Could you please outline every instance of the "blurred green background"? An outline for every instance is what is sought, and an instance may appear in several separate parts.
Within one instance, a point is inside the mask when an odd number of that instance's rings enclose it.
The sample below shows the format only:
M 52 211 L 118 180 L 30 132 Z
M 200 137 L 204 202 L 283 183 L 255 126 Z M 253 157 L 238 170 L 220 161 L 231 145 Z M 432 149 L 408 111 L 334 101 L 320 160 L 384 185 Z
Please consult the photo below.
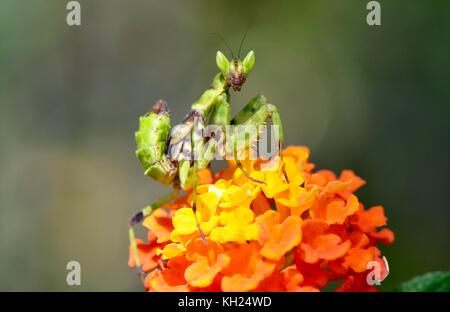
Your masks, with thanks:
M 397 232 L 395 244 L 383 249 L 390 263 L 391 274 L 382 287 L 387 289 L 415 275 L 429 271 L 450 269 L 449 223 L 450 219 L 449 163 L 450 77 L 450 3 L 446 1 L 381 1 L 382 27 L 369 27 L 366 23 L 366 1 L 180 1 L 98 0 L 82 1 L 82 26 L 69 28 L 66 23 L 66 0 L 1 0 L 0 8 L 0 290 L 143 290 L 134 272 L 127 267 L 127 218 L 164 191 L 163 187 L 144 176 L 134 153 L 134 134 L 138 119 L 159 97 L 168 100 L 174 121 L 180 120 L 216 74 L 215 51 L 229 52 L 211 32 L 220 33 L 236 50 L 250 19 L 254 19 L 243 50 L 255 49 L 256 65 L 242 92 L 231 95 L 234 113 L 256 94 L 263 93 L 279 107 L 285 125 L 288 144 L 307 145 L 312 149 L 311 159 L 319 167 L 338 171 L 350 167 L 369 182 L 357 195 L 368 206 L 379 204 L 385 205 L 389 226 Z M 66 262 L 78 260 L 82 268 L 82 286 L 66 286 Z

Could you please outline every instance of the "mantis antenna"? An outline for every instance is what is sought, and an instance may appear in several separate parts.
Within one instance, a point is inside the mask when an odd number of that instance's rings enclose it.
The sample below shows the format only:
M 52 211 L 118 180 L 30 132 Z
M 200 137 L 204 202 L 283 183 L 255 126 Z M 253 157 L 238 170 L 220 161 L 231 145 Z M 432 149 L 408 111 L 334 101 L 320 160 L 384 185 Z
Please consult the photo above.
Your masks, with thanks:
M 234 54 L 233 51 L 225 40 L 220 34 L 216 33 L 212 33 L 212 35 L 216 35 L 226 46 L 229 50 L 231 54 L 232 58 L 234 58 Z
M 244 42 L 248 32 L 252 24 L 253 21 L 253 17 L 250 21 L 245 33 L 241 41 L 238 52 L 238 58 L 240 58 L 241 50 L 242 46 Z

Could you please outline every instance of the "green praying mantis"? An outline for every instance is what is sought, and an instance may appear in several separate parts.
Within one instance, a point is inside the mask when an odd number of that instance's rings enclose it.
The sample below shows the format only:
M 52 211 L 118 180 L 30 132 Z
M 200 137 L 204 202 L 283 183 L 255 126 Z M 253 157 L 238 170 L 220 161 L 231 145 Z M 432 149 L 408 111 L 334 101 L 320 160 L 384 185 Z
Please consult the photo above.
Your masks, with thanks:
M 199 99 L 191 105 L 191 109 L 180 125 L 171 128 L 170 114 L 166 102 L 162 100 L 157 101 L 148 113 L 140 118 L 139 130 L 135 134 L 137 148 L 136 153 L 146 175 L 165 185 L 172 185 L 174 189 L 170 194 L 160 199 L 133 215 L 129 222 L 129 235 L 131 250 L 139 272 L 141 268 L 133 226 L 140 223 L 156 209 L 175 198 L 180 190 L 192 190 L 192 207 L 200 235 L 206 244 L 207 241 L 198 221 L 196 212 L 197 174 L 198 170 L 207 168 L 210 164 L 218 146 L 217 137 L 204 137 L 198 129 L 202 130 L 206 125 L 214 125 L 220 127 L 232 125 L 266 125 L 271 121 L 272 125 L 276 126 L 274 135 L 280 152 L 284 138 L 284 134 L 281 119 L 277 108 L 262 95 L 258 95 L 249 102 L 243 108 L 235 117 L 231 119 L 230 98 L 230 91 L 240 91 L 247 79 L 254 66 L 255 60 L 255 53 L 251 51 L 242 59 L 232 56 L 230 61 L 222 52 L 218 51 L 216 55 L 216 63 L 220 73 L 215 75 L 210 88 L 203 92 Z M 238 156 L 238 152 L 247 149 L 259 139 L 259 133 L 250 140 L 243 132 L 236 131 L 224 139 L 236 147 L 233 153 L 234 159 L 247 178 L 254 183 L 265 183 L 251 177 L 245 170 Z M 200 157 L 195 157 L 195 153 L 191 153 L 186 157 L 180 157 L 188 145 L 188 150 L 200 151 Z M 286 180 L 287 176 L 283 170 Z

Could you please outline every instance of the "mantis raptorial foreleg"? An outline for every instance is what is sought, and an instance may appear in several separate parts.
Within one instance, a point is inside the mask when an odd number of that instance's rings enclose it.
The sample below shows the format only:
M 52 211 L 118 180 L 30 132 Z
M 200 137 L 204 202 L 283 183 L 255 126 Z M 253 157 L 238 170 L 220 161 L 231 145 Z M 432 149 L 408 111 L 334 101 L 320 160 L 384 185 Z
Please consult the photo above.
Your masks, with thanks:
M 262 95 L 258 95 L 255 97 L 246 104 L 235 116 L 230 122 L 231 125 L 234 125 L 243 124 L 261 107 L 266 104 L 267 104 L 267 99 Z
M 207 129 L 213 131 L 206 133 L 204 132 L 202 137 L 206 140 L 203 146 L 203 151 L 198 155 L 202 156 L 198 158 L 198 164 L 200 169 L 206 168 L 211 162 L 215 158 L 217 150 L 224 141 L 225 139 L 225 126 L 230 125 L 231 114 L 231 110 L 229 102 L 229 94 L 223 93 L 218 97 L 216 106 L 210 115 L 209 126 L 214 128 Z
M 274 135 L 279 149 L 280 157 L 283 158 L 281 153 L 284 142 L 284 134 L 282 122 L 278 110 L 275 105 L 268 103 L 266 98 L 262 95 L 258 95 L 249 102 L 231 121 L 231 125 L 256 126 L 266 125 L 270 119 L 275 128 Z M 235 153 L 240 149 L 249 149 L 248 145 L 256 142 L 248 142 L 247 138 L 243 137 L 245 133 L 239 131 L 234 133 L 233 138 L 233 145 L 237 142 L 244 142 L 244 148 L 234 146 Z M 236 163 L 239 167 L 243 167 L 238 158 L 235 154 Z M 282 169 L 286 180 L 289 181 L 283 165 Z M 255 180 L 251 177 L 247 176 L 251 180 Z M 246 174 L 245 170 L 242 171 Z

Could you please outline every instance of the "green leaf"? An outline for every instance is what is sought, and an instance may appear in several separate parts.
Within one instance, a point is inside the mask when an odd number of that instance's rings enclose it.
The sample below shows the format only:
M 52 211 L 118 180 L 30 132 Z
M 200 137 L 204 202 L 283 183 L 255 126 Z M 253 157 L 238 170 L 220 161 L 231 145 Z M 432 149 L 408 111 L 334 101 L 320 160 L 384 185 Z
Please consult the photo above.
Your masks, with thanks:
M 450 272 L 431 272 L 420 276 L 415 277 L 412 279 L 401 284 L 397 289 L 397 290 L 405 292 L 450 292 Z

